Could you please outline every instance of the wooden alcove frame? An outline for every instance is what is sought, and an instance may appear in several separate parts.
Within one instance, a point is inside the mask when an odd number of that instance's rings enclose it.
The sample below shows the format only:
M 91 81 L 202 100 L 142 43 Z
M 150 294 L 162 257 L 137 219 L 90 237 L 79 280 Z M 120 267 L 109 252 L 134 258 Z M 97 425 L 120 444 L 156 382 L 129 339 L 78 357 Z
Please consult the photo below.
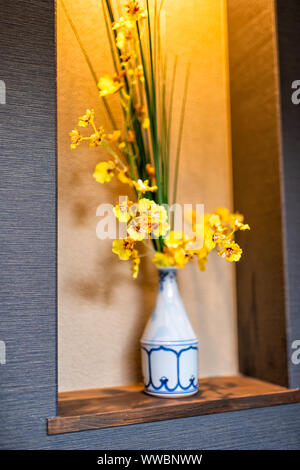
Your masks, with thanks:
M 55 430 L 53 420 L 65 419 L 57 413 L 56 227 L 56 168 L 55 3 L 41 0 L 15 0 L 2 6 L 1 59 L 3 78 L 7 87 L 7 101 L 1 134 L 1 145 L 4 157 L 1 161 L 2 189 L 5 196 L 1 201 L 3 246 L 1 291 L 3 320 L 0 327 L 0 338 L 6 342 L 7 363 L 1 366 L 1 400 L 0 448 L 92 448 L 100 445 L 118 448 L 199 447 L 199 434 L 204 447 L 229 446 L 238 448 L 251 446 L 247 437 L 259 427 L 286 419 L 289 438 L 288 446 L 298 445 L 296 412 L 299 408 L 299 391 L 293 389 L 300 387 L 300 366 L 291 361 L 294 341 L 300 339 L 299 298 L 299 233 L 300 224 L 298 207 L 300 163 L 299 108 L 291 103 L 291 82 L 300 77 L 300 51 L 293 49 L 291 45 L 299 44 L 300 5 L 294 0 L 279 0 L 274 4 L 277 20 L 264 36 L 261 26 L 266 14 L 263 4 L 257 1 L 246 4 L 240 0 L 228 0 L 230 86 L 232 120 L 233 177 L 235 206 L 247 214 L 250 223 L 254 228 L 246 243 L 247 258 L 237 268 L 237 280 L 240 365 L 241 373 L 259 379 L 247 378 L 210 379 L 205 382 L 211 392 L 210 402 L 159 404 L 142 418 L 127 421 L 128 409 L 123 409 L 118 422 L 109 422 L 108 426 L 142 423 L 132 427 L 101 430 L 107 423 L 100 407 L 87 418 L 83 411 L 67 429 L 62 420 Z M 218 434 L 216 427 L 230 424 L 240 436 L 239 440 Z M 177 442 L 171 437 L 163 437 L 172 429 L 175 436 L 178 428 L 177 421 L 185 429 L 187 440 L 181 435 Z M 47 436 L 46 421 L 48 416 L 49 433 L 94 429 L 88 433 L 77 433 L 60 436 Z M 252 445 L 267 445 L 269 437 L 261 434 L 259 440 L 253 437 Z M 214 419 L 209 413 L 240 410 L 257 406 L 264 409 L 221 413 Z M 282 442 L 282 434 L 272 428 L 272 442 Z M 154 419 L 168 420 L 163 423 L 147 424 L 155 410 Z M 276 407 L 269 411 L 268 405 L 290 404 Z M 224 393 L 217 401 L 215 396 L 221 389 Z M 199 428 L 200 420 L 205 429 L 205 436 Z M 169 414 L 162 411 L 169 406 Z M 169 421 L 176 417 L 184 419 Z

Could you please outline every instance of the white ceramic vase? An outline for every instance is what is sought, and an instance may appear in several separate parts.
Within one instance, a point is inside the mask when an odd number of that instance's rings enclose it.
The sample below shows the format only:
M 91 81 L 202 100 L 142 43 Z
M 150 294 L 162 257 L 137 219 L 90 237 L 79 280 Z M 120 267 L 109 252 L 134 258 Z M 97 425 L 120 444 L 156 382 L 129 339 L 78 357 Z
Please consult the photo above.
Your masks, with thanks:
M 159 291 L 156 304 L 142 336 L 141 341 L 142 368 L 145 392 L 154 396 L 170 398 L 175 397 L 181 397 L 195 394 L 198 389 L 198 341 L 188 317 L 180 296 L 177 283 L 177 268 L 160 268 L 159 273 Z

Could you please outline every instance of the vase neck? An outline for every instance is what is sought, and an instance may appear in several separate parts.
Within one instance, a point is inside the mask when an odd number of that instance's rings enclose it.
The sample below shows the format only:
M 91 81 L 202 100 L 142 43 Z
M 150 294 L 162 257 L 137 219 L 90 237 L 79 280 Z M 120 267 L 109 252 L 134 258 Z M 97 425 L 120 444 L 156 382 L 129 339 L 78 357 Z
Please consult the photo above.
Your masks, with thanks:
M 164 268 L 158 270 L 159 276 L 159 290 L 155 306 L 143 335 L 142 341 L 151 343 L 152 344 L 171 343 L 187 341 L 197 341 L 197 339 L 182 302 L 177 282 L 177 268 Z
M 164 296 L 166 296 L 170 299 L 179 296 L 178 288 L 177 283 L 177 269 L 175 268 L 166 268 L 162 269 L 159 269 L 159 289 L 160 293 Z
M 175 268 L 162 268 L 158 270 L 160 284 L 161 284 L 168 281 L 173 281 L 177 282 L 177 269 Z

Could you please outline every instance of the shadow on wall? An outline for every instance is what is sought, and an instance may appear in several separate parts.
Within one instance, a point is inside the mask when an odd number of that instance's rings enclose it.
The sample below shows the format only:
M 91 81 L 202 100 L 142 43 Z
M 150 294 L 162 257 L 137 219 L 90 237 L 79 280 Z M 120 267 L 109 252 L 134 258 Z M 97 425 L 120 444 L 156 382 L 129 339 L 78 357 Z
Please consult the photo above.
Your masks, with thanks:
M 70 276 L 67 281 L 68 289 L 73 297 L 91 304 L 113 305 L 116 286 L 124 285 L 126 290 L 129 283 L 136 293 L 136 310 L 140 313 L 135 316 L 130 330 L 122 332 L 126 340 L 123 345 L 123 359 L 131 363 L 135 372 L 133 379 L 137 382 L 141 380 L 140 346 L 139 341 L 146 323 L 154 305 L 156 294 L 158 287 L 156 270 L 151 261 L 151 254 L 146 258 L 142 258 L 138 280 L 132 280 L 130 274 L 130 261 L 120 261 L 117 255 L 112 254 L 111 249 L 112 240 L 97 240 L 98 247 L 95 252 L 93 269 L 90 274 L 76 277 Z M 71 209 L 73 230 L 77 230 L 81 228 L 91 227 L 91 221 L 93 220 L 95 228 L 98 221 L 87 199 L 83 201 L 81 197 L 79 200 L 72 203 Z M 85 189 L 81 185 L 82 178 L 79 173 L 73 171 L 70 184 L 77 187 L 78 195 Z M 108 185 L 106 189 L 112 202 L 115 201 L 117 193 L 113 186 Z M 120 262 L 126 266 L 128 272 L 120 271 Z M 126 299 L 124 299 L 124 312 L 126 312 Z M 103 266 L 105 266 L 105 275 L 103 275 Z M 121 185 L 120 192 L 125 188 Z M 93 182 L 97 187 L 97 182 Z M 101 192 L 102 186 L 99 186 Z M 130 306 L 127 305 L 129 311 Z

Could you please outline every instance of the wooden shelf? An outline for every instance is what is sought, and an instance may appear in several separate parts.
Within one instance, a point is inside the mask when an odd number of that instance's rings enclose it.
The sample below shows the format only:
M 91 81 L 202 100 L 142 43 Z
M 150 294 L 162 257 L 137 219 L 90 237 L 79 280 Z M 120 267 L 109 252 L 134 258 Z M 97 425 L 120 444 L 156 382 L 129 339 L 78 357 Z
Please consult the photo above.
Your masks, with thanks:
M 57 434 L 149 422 L 202 415 L 276 405 L 300 402 L 300 389 L 294 390 L 247 377 L 237 376 L 229 376 L 203 379 L 199 380 L 199 392 L 191 397 L 176 399 L 156 398 L 145 394 L 142 390 L 142 385 L 134 385 L 110 388 L 86 390 L 60 393 L 58 397 L 58 412 L 59 416 L 48 419 L 48 434 Z

